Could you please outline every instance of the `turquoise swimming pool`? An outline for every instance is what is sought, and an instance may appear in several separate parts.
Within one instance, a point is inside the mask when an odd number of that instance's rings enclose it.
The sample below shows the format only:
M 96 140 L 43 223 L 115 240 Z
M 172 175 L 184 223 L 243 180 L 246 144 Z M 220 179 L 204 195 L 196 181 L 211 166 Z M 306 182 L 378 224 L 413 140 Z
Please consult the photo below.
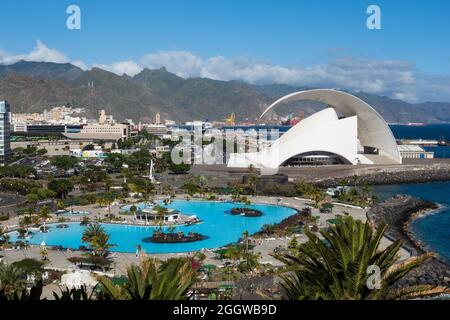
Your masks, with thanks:
M 172 244 L 163 244 L 143 242 L 142 239 L 151 236 L 156 227 L 107 224 L 103 224 L 104 228 L 110 235 L 110 242 L 117 245 L 111 251 L 124 252 L 135 252 L 138 244 L 148 253 L 173 253 L 195 251 L 204 248 L 214 248 L 238 241 L 245 229 L 251 234 L 261 229 L 263 225 L 279 222 L 285 218 L 296 213 L 295 209 L 282 206 L 255 204 L 248 206 L 263 211 L 262 217 L 248 217 L 231 215 L 229 211 L 237 204 L 225 202 L 189 201 L 177 200 L 166 206 L 180 211 L 186 215 L 195 215 L 204 222 L 196 225 L 175 227 L 175 230 L 187 233 L 190 231 L 200 233 L 210 238 L 197 242 Z M 67 248 L 77 249 L 82 244 L 81 236 L 85 227 L 81 226 L 77 223 L 66 223 L 70 226 L 64 229 L 60 229 L 53 225 L 48 233 L 36 233 L 29 239 L 29 243 L 39 245 L 43 241 L 48 245 L 60 245 Z M 14 232 L 11 236 L 11 242 L 18 240 Z

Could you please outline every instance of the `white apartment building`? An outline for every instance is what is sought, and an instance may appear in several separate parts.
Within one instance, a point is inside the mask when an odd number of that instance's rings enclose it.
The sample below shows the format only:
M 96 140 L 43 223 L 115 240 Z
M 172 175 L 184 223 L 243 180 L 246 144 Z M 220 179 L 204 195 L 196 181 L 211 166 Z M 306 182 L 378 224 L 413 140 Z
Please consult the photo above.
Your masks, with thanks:
M 88 124 L 83 127 L 80 132 L 81 134 L 94 135 L 98 134 L 107 135 L 119 136 L 119 138 L 129 138 L 131 133 L 131 126 L 128 124 L 103 124 L 95 123 L 93 124 Z

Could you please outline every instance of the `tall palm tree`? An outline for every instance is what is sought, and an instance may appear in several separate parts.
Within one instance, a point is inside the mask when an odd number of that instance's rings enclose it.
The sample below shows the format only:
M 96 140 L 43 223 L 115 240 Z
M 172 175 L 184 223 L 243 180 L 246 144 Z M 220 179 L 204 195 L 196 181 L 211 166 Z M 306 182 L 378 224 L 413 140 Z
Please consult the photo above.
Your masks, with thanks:
M 287 264 L 287 271 L 282 277 L 282 285 L 287 299 L 358 299 L 394 299 L 408 297 L 428 292 L 429 287 L 418 287 L 406 288 L 402 290 L 394 289 L 393 285 L 410 271 L 420 265 L 429 258 L 429 254 L 409 259 L 398 264 L 398 253 L 402 245 L 402 240 L 397 240 L 383 250 L 379 250 L 379 244 L 386 230 L 386 225 L 379 226 L 375 232 L 369 222 L 363 223 L 350 217 L 341 217 L 329 231 L 321 230 L 322 239 L 306 229 L 305 233 L 310 241 L 300 245 L 295 254 L 291 253 L 278 258 Z M 377 266 L 380 271 L 380 283 L 379 289 L 370 289 L 368 284 L 371 280 L 372 273 L 368 272 L 370 266 Z
M 168 214 L 169 210 L 165 207 L 158 205 L 154 207 L 154 210 L 156 210 L 158 218 L 159 218 L 160 222 L 164 223 L 165 216 Z
M 31 226 L 33 223 L 33 217 L 34 216 L 27 214 L 25 215 L 19 219 L 19 225 L 24 228 Z
M 0 226 L 0 243 L 2 246 L 3 251 L 6 247 L 9 241 L 10 237 L 8 233 L 7 234 L 7 229 L 2 226 Z
M 114 201 L 115 201 L 115 197 L 111 194 L 108 194 L 101 198 L 100 198 L 96 201 L 101 207 L 104 206 L 108 208 L 108 214 L 111 215 L 111 206 Z
M 316 190 L 312 193 L 311 197 L 314 203 L 314 207 L 319 208 L 321 208 L 320 207 L 326 196 L 325 195 L 321 190 Z
M 12 296 L 16 292 L 24 290 L 26 285 L 26 277 L 23 271 L 19 268 L 11 264 L 6 264 L 0 263 L 0 289 L 5 296 Z
M 260 179 L 260 178 L 257 173 L 254 166 L 251 164 L 249 167 L 249 172 L 248 183 L 252 190 L 253 197 L 257 195 L 257 185 Z
M 93 255 L 98 256 L 106 257 L 110 248 L 115 245 L 109 244 L 109 236 L 104 229 L 99 223 L 93 223 L 88 226 L 84 231 L 82 237 L 82 241 L 89 244 L 93 250 Z
M 241 248 L 239 246 L 235 245 L 230 245 L 232 246 L 227 247 L 226 251 L 224 255 L 227 258 L 233 260 L 233 265 L 235 266 L 237 265 L 237 261 L 241 258 L 242 254 Z
M 41 221 L 45 224 L 48 219 L 51 218 L 50 212 L 50 208 L 48 206 L 44 206 L 40 208 L 39 213 L 39 217 Z
M 134 219 L 137 220 L 137 216 L 136 214 L 138 210 L 138 208 L 134 205 L 132 205 L 129 210 L 130 210 L 130 214 L 131 212 L 134 216 Z
M 188 292 L 196 280 L 196 273 L 192 270 L 191 262 L 187 259 L 171 259 L 158 265 L 156 259 L 143 259 L 140 266 L 133 265 L 127 269 L 128 283 L 122 286 L 114 285 L 111 280 L 105 277 L 99 277 L 98 280 L 100 285 L 101 291 L 99 295 L 99 299 L 114 300 L 182 300 L 187 298 Z
M 9 234 L 5 232 L 6 233 L 1 234 L 2 240 L 2 249 L 5 250 L 8 246 L 8 244 L 10 240 L 10 236 Z
M 104 228 L 98 223 L 94 223 L 90 225 L 84 230 L 84 231 L 82 235 L 82 241 L 88 243 L 90 243 L 94 237 L 98 236 L 99 234 L 104 232 Z

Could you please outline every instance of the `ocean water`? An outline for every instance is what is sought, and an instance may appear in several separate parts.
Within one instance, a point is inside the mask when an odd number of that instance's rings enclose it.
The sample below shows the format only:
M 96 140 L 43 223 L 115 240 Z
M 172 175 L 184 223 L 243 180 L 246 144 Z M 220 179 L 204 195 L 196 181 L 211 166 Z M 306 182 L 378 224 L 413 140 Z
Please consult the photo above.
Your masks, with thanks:
M 422 241 L 428 249 L 437 253 L 443 258 L 450 262 L 450 181 L 448 182 L 438 182 L 418 184 L 379 186 L 375 187 L 375 192 L 382 200 L 395 194 L 408 194 L 426 200 L 432 201 L 437 203 L 442 207 L 436 211 L 415 220 L 410 227 L 416 238 Z M 432 124 L 434 125 L 417 126 L 395 125 L 389 125 L 394 135 L 398 139 L 433 139 L 437 140 L 444 139 L 450 142 L 450 124 Z M 426 150 L 435 152 L 435 158 L 446 158 L 450 157 L 450 147 L 445 147 L 437 146 L 435 147 L 425 147 Z
M 442 137 L 447 140 L 450 140 L 450 124 L 428 124 L 430 125 L 418 126 L 396 125 L 389 125 L 394 135 L 398 139 L 434 139 L 438 140 Z
M 196 225 L 175 227 L 175 232 L 182 231 L 186 234 L 190 231 L 199 233 L 210 238 L 198 242 L 175 244 L 163 244 L 143 242 L 142 239 L 151 236 L 156 227 L 109 224 L 103 224 L 106 231 L 110 236 L 110 243 L 117 245 L 110 250 L 121 252 L 135 252 L 139 244 L 146 253 L 169 253 L 194 251 L 204 248 L 216 248 L 231 243 L 237 242 L 246 229 L 250 234 L 257 232 L 265 225 L 279 222 L 285 218 L 296 213 L 295 209 L 281 206 L 256 204 L 249 207 L 263 211 L 262 217 L 248 217 L 231 215 L 229 211 L 238 205 L 231 203 L 196 201 L 186 201 L 178 200 L 167 206 L 176 209 L 186 215 L 195 215 L 204 222 Z M 52 224 L 49 233 L 36 232 L 28 243 L 39 245 L 44 241 L 46 245 L 60 245 L 67 248 L 77 248 L 81 245 L 87 245 L 81 242 L 81 238 L 84 228 L 77 223 L 68 223 L 69 228 L 61 229 Z M 15 231 L 11 236 L 11 242 L 18 241 Z
M 374 193 L 382 200 L 390 197 L 396 194 L 408 194 L 426 200 L 432 201 L 439 204 L 440 208 L 413 221 L 410 225 L 410 229 L 416 238 L 424 243 L 427 249 L 438 254 L 444 259 L 450 263 L 450 181 L 446 182 L 437 182 L 418 184 L 379 186 L 374 187 Z

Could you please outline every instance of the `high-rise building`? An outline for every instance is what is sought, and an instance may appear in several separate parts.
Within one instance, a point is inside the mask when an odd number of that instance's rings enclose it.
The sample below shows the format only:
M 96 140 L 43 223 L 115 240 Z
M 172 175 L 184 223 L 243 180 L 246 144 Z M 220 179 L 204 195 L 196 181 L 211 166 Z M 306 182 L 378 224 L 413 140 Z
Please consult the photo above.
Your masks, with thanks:
M 102 125 L 105 124 L 106 120 L 106 114 L 105 110 L 100 110 L 99 113 L 99 118 L 98 123 Z
M 107 115 L 105 109 L 104 111 L 103 109 L 99 111 L 99 114 L 98 123 L 102 125 L 105 124 L 114 124 L 115 122 L 113 116 L 114 115 Z
M 4 165 L 10 161 L 11 154 L 10 143 L 10 121 L 11 117 L 10 106 L 7 101 L 0 101 L 0 164 Z
M 156 125 L 160 125 L 161 123 L 161 118 L 160 113 L 156 113 L 155 118 L 155 123 Z

